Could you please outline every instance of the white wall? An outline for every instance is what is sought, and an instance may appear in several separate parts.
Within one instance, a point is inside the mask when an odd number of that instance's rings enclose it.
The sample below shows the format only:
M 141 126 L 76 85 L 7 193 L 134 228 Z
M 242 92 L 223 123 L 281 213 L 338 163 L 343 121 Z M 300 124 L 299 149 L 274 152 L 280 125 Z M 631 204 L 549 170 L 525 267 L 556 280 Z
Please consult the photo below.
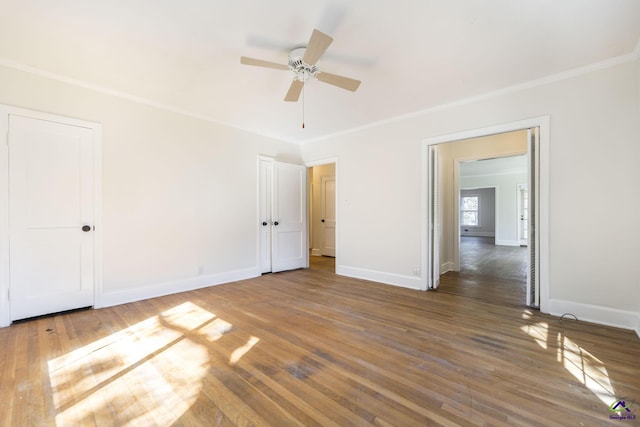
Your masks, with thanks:
M 299 147 L 223 126 L 17 71 L 0 67 L 0 103 L 102 123 L 102 160 L 103 274 L 104 304 L 110 304 L 257 275 L 257 155 L 263 154 L 291 161 L 300 161 Z
M 424 138 L 450 134 L 546 115 L 550 115 L 549 170 L 550 191 L 549 198 L 549 283 L 550 313 L 559 314 L 568 309 L 582 319 L 614 324 L 630 328 L 635 327 L 640 299 L 638 289 L 640 241 L 640 225 L 635 214 L 640 208 L 638 199 L 628 195 L 637 193 L 640 171 L 637 165 L 640 159 L 639 64 L 638 59 L 549 82 L 445 107 L 307 144 L 302 148 L 305 161 L 337 156 L 340 164 L 340 196 L 338 202 L 340 215 L 339 264 L 336 271 L 344 273 L 363 272 L 370 277 L 383 277 L 398 284 L 410 285 L 413 268 L 420 265 L 425 254 L 421 253 L 421 142 Z M 586 202 L 590 203 L 589 208 L 577 211 Z M 384 173 L 380 173 L 381 164 L 385 165 Z

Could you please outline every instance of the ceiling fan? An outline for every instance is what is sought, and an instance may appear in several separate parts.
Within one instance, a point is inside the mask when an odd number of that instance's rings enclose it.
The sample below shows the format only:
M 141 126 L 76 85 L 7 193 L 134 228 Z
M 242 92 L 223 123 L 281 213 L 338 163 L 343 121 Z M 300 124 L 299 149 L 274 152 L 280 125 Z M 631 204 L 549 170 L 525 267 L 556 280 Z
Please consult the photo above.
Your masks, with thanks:
M 294 48 L 289 54 L 288 65 L 252 58 L 242 56 L 240 59 L 241 64 L 293 71 L 295 76 L 285 97 L 284 100 L 290 102 L 296 102 L 299 98 L 305 83 L 310 77 L 326 83 L 348 90 L 353 91 L 357 90 L 361 82 L 358 80 L 318 70 L 316 64 L 325 51 L 333 41 L 333 37 L 314 29 L 306 47 Z

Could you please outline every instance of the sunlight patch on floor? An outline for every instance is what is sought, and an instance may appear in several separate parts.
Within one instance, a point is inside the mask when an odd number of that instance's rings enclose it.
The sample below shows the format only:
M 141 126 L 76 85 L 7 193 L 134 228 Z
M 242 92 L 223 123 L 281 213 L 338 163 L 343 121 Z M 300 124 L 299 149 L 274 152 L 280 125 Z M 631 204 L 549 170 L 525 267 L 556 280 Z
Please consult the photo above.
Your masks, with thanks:
M 259 338 L 252 336 L 245 345 L 242 346 L 233 351 L 230 357 L 229 361 L 230 365 L 234 365 L 247 353 L 259 342 Z
M 226 332 L 232 329 L 232 325 L 191 302 L 187 302 L 52 360 L 48 364 L 50 379 L 57 416 L 56 425 L 67 425 L 102 424 L 102 420 L 118 425 L 168 425 L 174 423 L 197 399 L 202 385 L 201 381 L 208 373 L 210 358 L 207 348 L 188 338 L 190 334 L 201 334 L 201 330 L 214 329 L 205 333 L 208 340 L 218 339 Z
M 558 333 L 558 361 L 562 363 L 565 369 L 584 385 L 608 407 L 615 398 L 615 391 L 609 379 L 609 376 L 605 365 L 602 361 L 570 339 L 562 334 Z
M 549 326 L 547 322 L 537 322 L 537 323 L 529 325 L 522 326 L 520 329 L 534 339 L 537 344 L 542 348 L 546 350 L 547 346 L 548 334 Z
M 608 407 L 615 399 L 615 391 L 611 382 L 604 362 L 569 338 L 562 332 L 558 332 L 555 343 L 550 342 L 555 335 L 550 333 L 550 327 L 548 322 L 542 321 L 536 322 L 532 312 L 525 309 L 521 318 L 531 323 L 521 326 L 520 330 L 529 336 L 544 350 L 557 349 L 557 355 L 556 359 L 564 368 L 601 401 Z

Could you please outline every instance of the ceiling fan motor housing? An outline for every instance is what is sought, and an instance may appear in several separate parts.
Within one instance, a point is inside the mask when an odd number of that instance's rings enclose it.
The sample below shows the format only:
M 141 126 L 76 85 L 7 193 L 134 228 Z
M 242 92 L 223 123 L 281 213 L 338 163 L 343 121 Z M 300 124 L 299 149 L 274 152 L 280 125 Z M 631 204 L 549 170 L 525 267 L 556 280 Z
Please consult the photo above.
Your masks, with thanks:
M 318 69 L 316 65 L 311 65 L 303 61 L 304 53 L 305 55 L 306 48 L 298 48 L 291 51 L 289 55 L 289 59 L 288 64 L 291 70 L 295 72 L 297 80 L 304 81 L 308 79 L 309 77 L 313 78 L 317 78 Z

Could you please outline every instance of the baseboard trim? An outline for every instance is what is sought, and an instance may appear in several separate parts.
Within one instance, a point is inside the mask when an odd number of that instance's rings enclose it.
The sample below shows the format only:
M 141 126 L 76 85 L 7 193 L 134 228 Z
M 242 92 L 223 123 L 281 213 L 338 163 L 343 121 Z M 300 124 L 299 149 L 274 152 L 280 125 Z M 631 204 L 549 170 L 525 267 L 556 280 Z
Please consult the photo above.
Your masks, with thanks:
M 579 320 L 631 330 L 636 332 L 640 339 L 640 317 L 637 313 L 608 307 L 585 304 L 563 300 L 549 299 L 549 314 L 556 316 L 561 316 L 567 313 L 575 315 Z
M 495 233 L 489 232 L 475 232 L 471 231 L 467 232 L 463 231 L 460 234 L 460 236 L 479 237 L 495 237 Z
M 440 273 L 440 275 L 444 274 L 451 271 L 455 271 L 455 263 L 453 262 L 445 262 L 441 264 Z
M 311 253 L 312 256 L 321 256 L 321 252 L 320 249 L 316 248 L 312 248 Z
M 105 292 L 101 295 L 99 308 L 108 307 L 173 294 L 217 285 L 256 277 L 260 275 L 259 268 L 248 268 L 250 269 L 237 270 L 210 275 L 165 282 L 139 287 L 110 292 Z
M 496 238 L 495 245 L 500 246 L 520 246 L 520 241 L 518 240 L 497 240 Z
M 411 276 L 372 270 L 346 266 L 342 265 L 336 265 L 336 274 L 349 277 L 377 282 L 390 285 L 418 290 L 423 290 L 424 286 L 423 279 L 419 277 Z

